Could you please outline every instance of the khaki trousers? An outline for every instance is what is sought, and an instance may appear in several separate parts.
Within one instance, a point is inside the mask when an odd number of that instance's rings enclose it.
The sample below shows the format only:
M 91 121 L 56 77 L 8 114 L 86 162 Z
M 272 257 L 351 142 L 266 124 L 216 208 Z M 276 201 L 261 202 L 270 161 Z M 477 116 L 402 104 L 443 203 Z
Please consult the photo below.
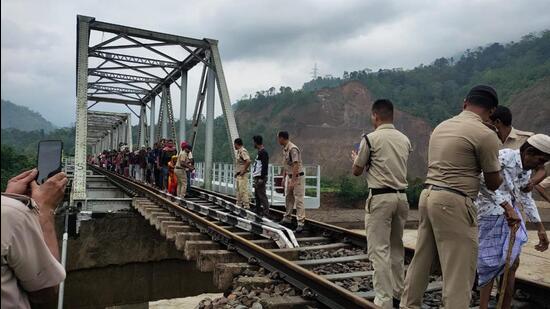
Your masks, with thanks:
M 406 194 L 402 193 L 387 193 L 389 194 L 370 195 L 366 203 L 366 215 L 365 219 L 368 250 L 368 255 L 370 260 L 373 264 L 374 271 L 373 280 L 373 286 L 376 293 L 374 303 L 383 308 L 391 309 L 393 306 L 393 297 L 400 298 L 403 290 L 404 274 L 404 247 L 402 238 L 404 228 L 407 218 L 409 207 Z
M 245 174 L 237 176 L 236 179 L 236 188 L 237 206 L 238 206 L 249 209 L 249 175 L 250 174 L 246 173 Z
M 286 211 L 284 216 L 285 220 L 291 220 L 292 213 L 294 208 L 296 208 L 296 214 L 298 225 L 303 225 L 305 221 L 305 209 L 304 205 L 305 187 L 305 176 L 300 176 L 297 181 L 293 188 L 290 187 L 291 178 L 287 178 L 287 182 L 285 188 L 285 205 Z
M 471 199 L 449 191 L 437 191 L 430 189 L 424 189 L 421 194 L 419 204 L 420 224 L 418 230 L 418 238 L 414 258 L 409 266 L 405 282 L 405 287 L 401 301 L 401 308 L 421 308 L 422 297 L 427 286 L 432 265 L 438 255 L 442 271 L 443 279 L 443 285 L 442 298 L 445 309 L 461 309 L 470 307 L 471 291 L 474 283 L 477 264 L 478 246 L 477 212 Z
M 176 175 L 177 179 L 177 196 L 183 198 L 184 198 L 186 194 L 187 180 L 186 173 L 185 169 L 181 168 L 176 168 L 174 171 Z

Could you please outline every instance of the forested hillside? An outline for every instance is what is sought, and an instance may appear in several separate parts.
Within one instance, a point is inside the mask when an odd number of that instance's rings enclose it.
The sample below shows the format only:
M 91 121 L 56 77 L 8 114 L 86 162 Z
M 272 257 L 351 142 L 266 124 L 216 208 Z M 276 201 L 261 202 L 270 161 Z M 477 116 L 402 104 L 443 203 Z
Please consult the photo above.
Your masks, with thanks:
M 481 83 L 492 85 L 498 92 L 502 104 L 509 104 L 512 95 L 529 87 L 542 78 L 550 76 L 550 31 L 546 30 L 542 34 L 525 36 L 518 42 L 512 42 L 505 44 L 495 43 L 482 47 L 466 50 L 460 58 L 440 58 L 428 65 L 420 65 L 411 70 L 393 69 L 380 70 L 375 72 L 368 69 L 350 72 L 345 72 L 341 78 L 321 78 L 305 83 L 303 87 L 303 91 L 312 91 L 326 87 L 337 86 L 348 80 L 357 80 L 365 84 L 375 97 L 384 97 L 389 98 L 402 110 L 425 119 L 434 125 L 456 113 L 460 108 L 462 99 L 471 86 Z M 255 101 L 262 103 L 262 97 L 258 96 Z
M 54 125 L 42 117 L 42 115 L 24 106 L 17 105 L 9 101 L 1 100 L 1 129 L 14 128 L 23 131 L 31 131 L 42 130 L 46 132 L 49 132 L 55 129 Z
M 535 106 L 542 110 L 550 105 L 550 31 L 545 31 L 539 34 L 525 36 L 520 41 L 503 44 L 495 43 L 465 51 L 460 58 L 440 58 L 428 65 L 420 65 L 411 70 L 389 69 L 374 72 L 368 69 L 344 73 L 342 77 L 322 77 L 305 83 L 301 90 L 293 90 L 289 87 L 271 88 L 246 97 L 235 104 L 235 112 L 241 134 L 250 148 L 249 138 L 254 134 L 267 134 L 267 148 L 278 149 L 273 136 L 275 132 L 274 127 L 290 129 L 295 128 L 297 122 L 311 119 L 315 115 L 298 113 L 301 107 L 313 105 L 320 109 L 323 95 L 319 90 L 338 87 L 352 81 L 357 81 L 363 84 L 374 98 L 385 97 L 391 99 L 400 110 L 426 120 L 432 127 L 460 111 L 463 98 L 471 86 L 480 83 L 492 85 L 497 89 L 502 104 L 509 105 L 514 101 L 514 111 L 519 114 L 523 109 L 521 105 L 528 109 Z M 215 121 L 215 141 L 224 141 L 215 145 L 214 159 L 228 161 L 230 156 L 223 119 L 219 118 Z M 542 132 L 544 123 L 549 116 L 539 115 L 537 122 L 529 125 L 530 130 Z M 195 148 L 198 159 L 202 158 L 203 141 L 199 140 Z M 536 105 L 517 101 L 527 99 L 536 99 Z M 529 95 L 534 88 L 535 83 L 537 95 Z M 526 116 L 518 116 L 518 122 Z M 201 129 L 200 136 L 205 133 Z M 278 119 L 275 125 L 273 119 Z M 525 110 L 523 114 L 530 114 Z

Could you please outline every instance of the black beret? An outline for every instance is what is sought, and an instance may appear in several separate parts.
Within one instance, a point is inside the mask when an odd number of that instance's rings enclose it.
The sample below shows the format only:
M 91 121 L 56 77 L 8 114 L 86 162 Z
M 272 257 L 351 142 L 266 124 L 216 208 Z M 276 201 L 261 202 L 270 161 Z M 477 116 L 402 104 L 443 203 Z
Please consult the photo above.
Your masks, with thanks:
M 485 85 L 477 85 L 470 90 L 465 98 L 470 101 L 474 101 L 490 108 L 498 106 L 498 96 L 496 92 L 492 87 Z

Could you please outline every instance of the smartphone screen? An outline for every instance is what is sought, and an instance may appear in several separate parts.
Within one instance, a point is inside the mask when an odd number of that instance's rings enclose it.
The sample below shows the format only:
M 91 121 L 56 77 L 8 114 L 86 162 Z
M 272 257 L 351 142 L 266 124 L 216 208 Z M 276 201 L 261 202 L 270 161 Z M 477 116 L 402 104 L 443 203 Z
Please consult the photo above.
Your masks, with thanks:
M 42 184 L 50 177 L 56 174 L 61 171 L 62 162 L 61 162 L 63 143 L 59 140 L 47 140 L 45 141 L 40 141 L 38 145 L 37 168 L 38 169 L 37 180 L 38 184 Z
M 355 143 L 354 146 L 354 150 L 357 152 L 359 152 L 360 147 L 360 143 Z

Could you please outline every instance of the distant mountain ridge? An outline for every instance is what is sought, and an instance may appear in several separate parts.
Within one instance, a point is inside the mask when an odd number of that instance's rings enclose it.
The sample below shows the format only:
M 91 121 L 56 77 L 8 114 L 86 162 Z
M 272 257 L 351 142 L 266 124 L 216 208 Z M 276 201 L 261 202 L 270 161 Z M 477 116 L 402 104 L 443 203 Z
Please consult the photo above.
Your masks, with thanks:
M 1 99 L 1 128 L 4 129 L 12 128 L 27 132 L 44 130 L 46 132 L 52 132 L 56 127 L 37 112 L 33 111 L 27 107 L 18 105 L 6 100 Z

